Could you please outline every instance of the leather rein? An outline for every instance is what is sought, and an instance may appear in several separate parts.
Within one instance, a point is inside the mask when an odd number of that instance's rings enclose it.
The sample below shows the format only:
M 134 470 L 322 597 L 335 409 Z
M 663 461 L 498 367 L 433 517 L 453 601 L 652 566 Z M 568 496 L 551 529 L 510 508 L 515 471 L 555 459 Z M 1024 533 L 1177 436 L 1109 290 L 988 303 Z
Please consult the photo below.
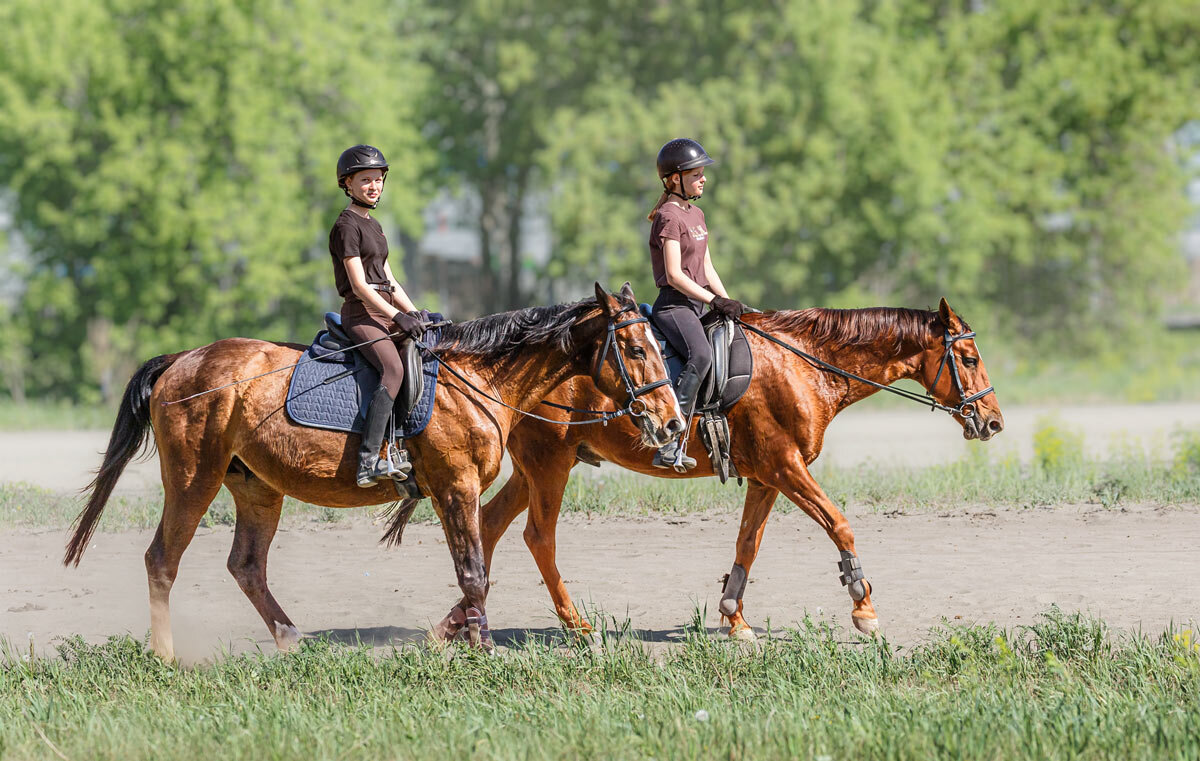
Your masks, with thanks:
M 624 416 L 639 417 L 645 415 L 647 408 L 645 402 L 638 398 L 657 388 L 672 383 L 666 378 L 640 386 L 634 383 L 629 373 L 621 352 L 615 348 L 613 352 L 628 398 L 625 408 L 613 411 L 604 411 L 579 408 L 544 401 L 540 403 L 570 412 L 598 415 L 596 419 L 577 421 L 560 421 L 538 415 L 513 406 L 479 388 L 468 380 L 427 345 L 415 339 L 415 344 L 434 358 L 437 362 L 471 390 L 487 399 L 519 414 L 545 422 L 568 426 L 600 423 L 604 424 Z M 607 325 L 606 339 L 596 368 L 602 367 L 611 348 L 616 347 L 616 331 L 629 326 L 648 322 L 647 318 L 640 315 L 632 319 L 616 321 L 624 313 L 637 310 L 635 306 L 626 306 L 616 313 Z
M 797 348 L 756 327 L 748 324 L 739 318 L 734 318 L 742 327 L 776 344 L 801 357 L 814 366 L 845 378 L 863 383 L 930 407 L 931 411 L 940 410 L 965 419 L 976 416 L 977 410 L 975 401 L 995 391 L 992 386 L 968 396 L 962 384 L 953 347 L 959 341 L 974 338 L 977 334 L 973 331 L 952 335 L 946 327 L 944 338 L 945 349 L 931 388 L 936 386 L 944 369 L 948 366 L 954 386 L 960 397 L 958 404 L 951 406 L 943 405 L 933 398 L 931 392 L 927 390 L 924 396 L 908 390 L 885 385 L 848 372 Z

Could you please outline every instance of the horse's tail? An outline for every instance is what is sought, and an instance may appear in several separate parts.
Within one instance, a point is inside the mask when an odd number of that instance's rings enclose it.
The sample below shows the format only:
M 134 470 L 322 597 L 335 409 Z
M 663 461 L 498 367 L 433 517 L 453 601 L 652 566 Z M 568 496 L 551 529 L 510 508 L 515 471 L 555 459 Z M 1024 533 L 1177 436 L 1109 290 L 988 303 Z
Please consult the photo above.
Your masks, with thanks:
M 392 504 L 385 512 L 388 523 L 384 535 L 380 538 L 380 543 L 388 547 L 395 547 L 401 544 L 404 529 L 414 510 L 420 502 L 420 498 L 409 498 Z
M 94 478 L 82 491 L 91 493 L 86 506 L 74 522 L 74 532 L 68 544 L 63 561 L 64 565 L 78 565 L 94 532 L 97 523 L 116 483 L 126 466 L 146 444 L 150 434 L 150 413 L 149 398 L 158 379 L 176 360 L 180 354 L 157 356 L 147 361 L 134 373 L 126 387 L 102 463 Z

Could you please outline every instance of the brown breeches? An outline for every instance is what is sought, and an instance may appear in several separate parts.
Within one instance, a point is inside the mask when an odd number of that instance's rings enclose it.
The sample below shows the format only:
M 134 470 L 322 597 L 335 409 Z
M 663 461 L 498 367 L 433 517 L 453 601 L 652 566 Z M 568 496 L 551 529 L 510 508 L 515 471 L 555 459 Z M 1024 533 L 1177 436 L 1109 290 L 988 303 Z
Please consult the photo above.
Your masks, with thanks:
M 393 331 L 393 327 L 383 315 L 367 308 L 363 302 L 355 300 L 346 300 L 341 309 L 343 328 L 349 337 L 356 343 L 378 339 Z M 404 367 L 397 347 L 393 339 L 384 338 L 359 349 L 370 363 L 380 374 L 382 385 L 386 387 L 390 396 L 395 398 L 399 392 L 404 376 Z M 383 298 L 391 303 L 392 293 L 379 293 Z

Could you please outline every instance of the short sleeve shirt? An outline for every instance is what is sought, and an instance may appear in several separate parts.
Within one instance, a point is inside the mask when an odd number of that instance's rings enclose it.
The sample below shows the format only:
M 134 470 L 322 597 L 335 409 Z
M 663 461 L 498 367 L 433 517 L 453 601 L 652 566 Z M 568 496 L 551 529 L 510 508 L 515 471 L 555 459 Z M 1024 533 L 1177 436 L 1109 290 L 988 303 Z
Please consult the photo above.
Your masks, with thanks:
M 363 217 L 346 208 L 338 217 L 330 233 L 329 248 L 332 257 L 337 291 L 344 299 L 357 300 L 347 275 L 344 259 L 356 256 L 361 258 L 367 283 L 385 284 L 389 283 L 385 268 L 388 252 L 387 241 L 380 224 L 376 219 Z
M 681 256 L 681 268 L 686 275 L 700 286 L 705 287 L 709 285 L 704 268 L 704 259 L 707 248 L 708 233 L 703 211 L 693 203 L 687 210 L 671 202 L 667 202 L 660 206 L 651 226 L 649 241 L 652 267 L 656 285 L 660 287 L 668 286 L 663 251 L 663 241 L 674 240 L 680 242 Z

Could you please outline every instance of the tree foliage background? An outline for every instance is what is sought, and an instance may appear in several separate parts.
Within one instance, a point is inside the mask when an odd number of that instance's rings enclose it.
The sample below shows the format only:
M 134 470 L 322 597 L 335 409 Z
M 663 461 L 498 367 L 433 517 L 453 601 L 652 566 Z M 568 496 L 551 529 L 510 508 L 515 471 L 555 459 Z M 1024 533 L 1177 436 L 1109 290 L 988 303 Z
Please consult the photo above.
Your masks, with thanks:
M 0 6 L 0 185 L 13 222 L 0 244 L 28 252 L 10 265 L 0 320 L 0 374 L 9 394 L 110 399 L 144 358 L 235 334 L 304 341 L 315 329 L 321 308 L 335 306 L 324 235 L 342 202 L 330 169 L 340 149 L 359 141 L 379 144 L 393 161 L 383 217 L 395 247 L 421 236 L 421 207 L 437 187 L 468 189 L 478 194 L 483 312 L 535 302 L 518 275 L 530 267 L 518 223 L 530 196 L 547 197 L 555 244 L 538 278 L 569 283 L 631 279 L 643 296 L 653 291 L 646 256 L 647 212 L 659 193 L 652 160 L 660 144 L 677 135 L 696 136 L 717 159 L 704 200 L 714 256 L 732 295 L 760 307 L 928 305 L 944 294 L 977 325 L 1013 337 L 1072 336 L 1067 350 L 1083 351 L 1143 329 L 1184 280 L 1177 236 L 1191 213 L 1184 192 L 1189 147 L 1173 139 L 1181 127 L 1200 118 L 1200 3 L 1195 0 L 940 0 L 802 0 L 770 2 L 590 0 L 566 4 L 544 0 L 368 1 L 345 6 L 306 0 L 213 0 L 201 4 L 147 0 L 11 0 Z

